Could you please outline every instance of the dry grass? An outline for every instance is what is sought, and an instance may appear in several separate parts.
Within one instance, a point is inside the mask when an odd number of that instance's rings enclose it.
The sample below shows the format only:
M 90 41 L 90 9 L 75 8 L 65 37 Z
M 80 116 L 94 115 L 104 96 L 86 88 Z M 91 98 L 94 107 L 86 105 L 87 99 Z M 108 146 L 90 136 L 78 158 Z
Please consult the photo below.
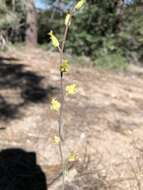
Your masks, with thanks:
M 142 147 L 143 143 L 142 139 L 143 133 L 143 121 L 142 117 L 143 113 L 143 79 L 142 75 L 138 76 L 132 72 L 132 74 L 114 73 L 105 72 L 90 68 L 83 67 L 74 64 L 71 71 L 65 78 L 65 85 L 74 82 L 78 85 L 78 94 L 74 97 L 70 99 L 66 98 L 65 119 L 65 135 L 66 139 L 64 148 L 65 156 L 71 149 L 77 151 L 83 164 L 85 149 L 90 158 L 87 168 L 82 172 L 77 170 L 77 174 L 69 185 L 74 184 L 75 189 L 85 190 L 108 189 L 138 190 L 142 189 L 142 181 L 137 173 L 142 173 L 141 167 L 137 166 L 137 156 L 139 156 L 139 152 L 133 145 L 136 141 L 136 146 Z M 27 50 L 21 47 L 18 51 L 14 49 L 1 55 L 0 66 L 1 71 L 0 80 L 0 137 L 0 148 L 18 147 L 27 150 L 34 151 L 37 155 L 38 162 L 47 174 L 47 181 L 54 172 L 46 169 L 44 169 L 59 164 L 58 149 L 52 143 L 52 136 L 56 133 L 57 127 L 57 115 L 49 110 L 49 102 L 52 96 L 58 96 L 59 88 L 58 74 L 57 69 L 58 65 L 56 53 L 45 52 L 39 49 Z M 97 165 L 98 155 L 102 155 L 101 164 Z M 60 172 L 55 166 L 55 176 Z M 73 188 L 68 185 L 68 190 Z M 91 173 L 91 168 L 94 169 Z M 99 173 L 104 173 L 103 176 Z

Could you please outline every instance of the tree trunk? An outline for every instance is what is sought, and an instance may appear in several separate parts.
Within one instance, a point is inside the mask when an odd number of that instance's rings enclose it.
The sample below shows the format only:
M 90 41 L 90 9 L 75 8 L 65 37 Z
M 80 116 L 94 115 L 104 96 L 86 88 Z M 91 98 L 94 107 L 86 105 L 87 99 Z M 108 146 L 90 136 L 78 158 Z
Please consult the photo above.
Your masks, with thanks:
M 116 23 L 115 30 L 117 33 L 121 32 L 122 28 L 123 19 L 124 9 L 124 0 L 117 0 L 115 1 L 116 7 L 115 5 L 116 9 Z
M 16 4 L 15 0 L 12 0 L 12 11 L 15 12 L 15 2 Z
M 34 4 L 34 0 L 27 0 L 27 12 L 26 27 L 26 45 L 31 46 L 36 46 L 37 44 L 37 18 L 36 9 Z

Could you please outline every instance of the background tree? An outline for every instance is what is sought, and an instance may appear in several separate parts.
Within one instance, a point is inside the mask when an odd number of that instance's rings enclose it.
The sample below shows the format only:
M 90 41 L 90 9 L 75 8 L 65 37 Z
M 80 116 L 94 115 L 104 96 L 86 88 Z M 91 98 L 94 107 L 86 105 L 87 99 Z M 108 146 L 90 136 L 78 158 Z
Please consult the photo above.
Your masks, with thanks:
M 117 33 L 121 32 L 122 28 L 123 21 L 124 11 L 124 0 L 115 0 L 116 12 L 116 19 L 115 30 Z
M 5 28 L 16 23 L 17 21 L 16 14 L 13 13 L 15 12 L 12 12 L 11 8 L 9 3 L 3 0 L 0 0 L 0 29 Z
M 26 13 L 25 4 L 25 0 L 14 0 L 16 1 L 10 0 L 0 0 L 1 7 L 0 8 L 1 9 L 0 12 L 0 30 L 6 34 L 9 41 L 14 42 L 24 40 L 25 26 L 25 17 Z
M 37 44 L 37 15 L 34 3 L 34 0 L 27 0 L 26 5 L 27 9 L 26 24 L 26 44 L 29 46 L 36 46 Z
M 89 56 L 95 65 L 107 66 L 116 68 L 120 64 L 122 68 L 130 62 L 135 63 L 142 64 L 143 58 L 143 27 L 143 18 L 142 14 L 143 6 L 143 0 L 129 0 L 131 1 L 123 0 L 88 0 L 85 7 L 78 12 L 75 11 L 73 17 L 74 21 L 69 33 L 69 37 L 66 46 L 67 51 L 73 53 L 71 54 Z M 62 25 L 64 24 L 63 16 L 77 0 L 41 0 L 41 2 L 45 2 L 45 9 L 36 9 L 34 0 L 0 0 L 1 5 L 0 10 L 0 30 L 8 32 L 8 39 L 14 43 L 26 41 L 26 44 L 31 46 L 36 46 L 37 42 L 37 34 L 39 44 L 46 44 L 47 48 L 50 40 L 47 34 L 51 29 L 57 33 L 59 38 L 63 31 Z M 74 16 L 78 13 L 78 17 Z

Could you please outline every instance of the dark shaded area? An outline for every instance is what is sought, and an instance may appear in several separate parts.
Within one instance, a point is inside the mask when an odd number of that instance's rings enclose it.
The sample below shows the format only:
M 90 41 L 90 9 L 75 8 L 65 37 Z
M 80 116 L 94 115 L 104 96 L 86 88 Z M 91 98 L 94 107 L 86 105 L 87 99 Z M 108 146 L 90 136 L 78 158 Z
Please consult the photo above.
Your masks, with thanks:
M 16 109 L 20 106 L 16 105 L 13 105 L 9 103 L 5 100 L 3 96 L 0 95 L 0 118 L 3 119 L 10 118 L 14 118 L 16 113 L 17 113 L 18 110 Z
M 3 190 L 47 190 L 46 179 L 45 175 L 41 169 L 39 165 L 37 165 L 36 160 L 36 154 L 33 152 L 27 152 L 21 149 L 6 149 L 1 151 L 0 152 L 0 189 Z
M 57 88 L 50 86 L 46 88 L 43 87 L 42 82 L 44 78 L 44 77 L 39 75 L 36 73 L 32 71 L 26 70 L 26 69 L 25 65 L 16 63 L 15 62 L 19 61 L 15 58 L 8 58 L 0 57 L 0 90 L 3 91 L 9 90 L 7 94 L 10 97 L 16 98 L 18 97 L 13 97 L 17 95 L 18 95 L 19 99 L 16 99 L 16 102 L 11 103 L 12 101 L 9 102 L 7 98 L 2 94 L 0 92 L 0 119 L 5 120 L 15 118 L 17 118 L 19 115 L 20 108 L 26 106 L 30 103 L 38 103 L 48 101 L 48 98 L 55 92 L 56 92 Z M 11 94 L 10 95 L 10 90 L 15 90 L 13 91 L 17 94 L 15 95 Z

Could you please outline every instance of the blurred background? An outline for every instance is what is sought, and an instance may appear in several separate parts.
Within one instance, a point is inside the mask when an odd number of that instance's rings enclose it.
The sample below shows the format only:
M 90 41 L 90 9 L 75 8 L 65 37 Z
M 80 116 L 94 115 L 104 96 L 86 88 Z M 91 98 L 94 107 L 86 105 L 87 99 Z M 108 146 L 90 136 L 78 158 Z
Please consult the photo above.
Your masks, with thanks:
M 74 56 L 87 56 L 91 60 L 92 64 L 102 68 L 117 69 L 121 69 L 123 70 L 127 68 L 128 64 L 142 65 L 143 59 L 143 13 L 142 15 L 143 7 L 143 0 L 88 0 L 85 6 L 79 11 L 74 13 L 73 20 L 68 36 L 68 40 L 66 44 L 66 50 L 68 54 L 72 54 Z M 0 0 L 0 41 L 4 40 L 14 45 L 18 43 L 25 43 L 33 45 L 38 45 L 43 48 L 48 50 L 51 48 L 48 32 L 52 29 L 58 37 L 61 38 L 64 28 L 63 26 L 64 22 L 64 17 L 69 10 L 76 2 L 76 0 L 28 0 L 30 1 L 22 0 Z
M 65 96 L 64 121 L 65 139 L 64 154 L 66 159 L 70 151 L 77 152 L 80 161 L 68 167 L 69 176 L 66 189 L 87 190 L 143 190 L 143 92 L 143 0 L 87 0 L 84 6 L 78 11 L 74 11 L 72 23 L 69 30 L 68 37 L 65 46 L 65 58 L 68 58 L 70 63 L 78 63 L 70 65 L 70 72 L 65 74 L 64 83 L 65 87 L 72 83 L 77 85 L 77 95 L 70 97 Z M 46 190 L 46 183 L 48 190 L 57 190 L 61 189 L 60 185 L 61 165 L 59 157 L 59 152 L 53 142 L 53 137 L 57 134 L 58 120 L 58 114 L 54 113 L 50 108 L 52 98 L 59 98 L 60 89 L 59 86 L 59 55 L 57 49 L 53 47 L 50 41 L 48 33 L 52 30 L 60 42 L 63 38 L 64 26 L 64 19 L 69 10 L 76 4 L 77 0 L 0 0 L 0 186 L 2 190 L 32 190 L 32 188 L 40 190 Z M 9 179 L 10 183 L 6 183 Z

